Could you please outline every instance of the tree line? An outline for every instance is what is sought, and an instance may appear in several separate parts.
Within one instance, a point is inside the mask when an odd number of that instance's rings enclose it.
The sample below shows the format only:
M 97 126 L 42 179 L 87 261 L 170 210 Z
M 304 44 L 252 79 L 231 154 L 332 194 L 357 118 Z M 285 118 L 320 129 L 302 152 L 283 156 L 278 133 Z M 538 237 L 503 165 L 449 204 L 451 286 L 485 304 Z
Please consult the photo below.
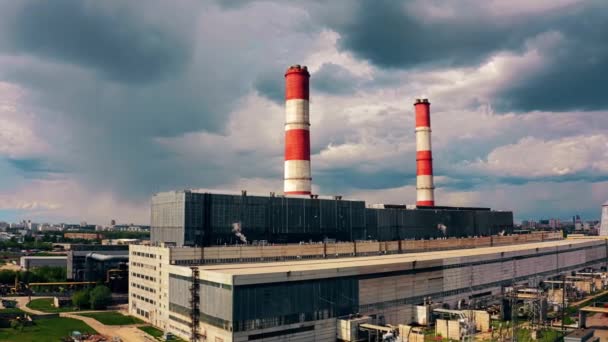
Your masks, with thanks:
M 67 280 L 66 267 L 60 267 L 45 266 L 34 268 L 28 271 L 0 270 L 0 284 L 14 284 L 16 276 L 18 281 L 23 282 L 59 282 Z

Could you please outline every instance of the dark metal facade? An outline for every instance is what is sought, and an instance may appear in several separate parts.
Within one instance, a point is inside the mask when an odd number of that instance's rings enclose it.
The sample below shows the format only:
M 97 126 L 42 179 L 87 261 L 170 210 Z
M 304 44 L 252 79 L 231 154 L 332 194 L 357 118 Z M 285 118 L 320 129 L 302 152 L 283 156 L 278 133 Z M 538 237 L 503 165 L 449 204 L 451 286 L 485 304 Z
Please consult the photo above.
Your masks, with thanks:
M 456 210 L 442 209 L 417 209 L 413 210 L 397 209 L 368 209 L 366 211 L 366 238 L 383 241 L 406 239 L 416 239 L 446 237 L 460 237 L 497 235 L 502 232 L 509 233 L 513 231 L 513 212 L 502 212 L 479 209 L 460 209 Z
M 89 279 L 87 275 L 86 264 L 86 257 L 89 253 L 96 252 L 109 255 L 123 255 L 128 254 L 129 249 L 129 245 L 95 245 L 73 244 L 67 254 L 67 279 L 75 281 L 95 281 L 105 279 L 105 275 L 98 279 Z
M 359 304 L 359 290 L 358 281 L 354 278 L 332 278 L 306 281 L 238 286 L 234 288 L 233 315 L 233 331 L 244 331 L 262 329 L 271 327 L 325 319 L 341 316 L 356 312 Z
M 152 198 L 152 217 L 151 242 L 172 242 L 178 245 L 190 245 L 205 246 L 240 243 L 241 239 L 233 233 L 233 224 L 239 222 L 247 241 L 265 240 L 271 243 L 296 243 L 302 241 L 321 241 L 325 239 L 334 239 L 340 241 L 367 240 L 390 240 L 439 237 L 455 237 L 495 235 L 502 231 L 511 232 L 513 227 L 513 212 L 497 212 L 482 208 L 406 209 L 402 208 L 372 209 L 365 207 L 365 202 L 336 199 L 235 195 L 200 193 L 183 191 L 157 194 Z

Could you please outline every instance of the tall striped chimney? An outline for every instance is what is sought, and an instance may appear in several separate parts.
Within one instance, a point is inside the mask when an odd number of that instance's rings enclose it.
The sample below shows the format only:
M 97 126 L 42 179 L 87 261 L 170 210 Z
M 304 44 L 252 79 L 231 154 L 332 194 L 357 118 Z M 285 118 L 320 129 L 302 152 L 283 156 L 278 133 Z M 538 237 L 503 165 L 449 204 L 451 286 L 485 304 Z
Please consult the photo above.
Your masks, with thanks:
M 286 89 L 285 93 L 286 101 L 285 146 L 284 181 L 284 193 L 287 195 L 311 195 L 310 141 L 309 128 L 310 124 L 309 119 L 309 81 L 310 75 L 306 66 L 295 65 L 288 68 L 285 74 Z
M 416 151 L 417 173 L 417 206 L 434 206 L 434 187 L 433 176 L 432 159 L 430 113 L 430 102 L 426 99 L 416 99 L 415 103 L 416 127 Z

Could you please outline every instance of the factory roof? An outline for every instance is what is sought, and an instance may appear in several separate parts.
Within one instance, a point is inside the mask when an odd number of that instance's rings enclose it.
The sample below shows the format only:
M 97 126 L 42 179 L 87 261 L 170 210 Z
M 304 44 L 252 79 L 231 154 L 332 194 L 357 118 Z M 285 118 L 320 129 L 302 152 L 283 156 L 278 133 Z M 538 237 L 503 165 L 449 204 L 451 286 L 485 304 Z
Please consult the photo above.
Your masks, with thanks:
M 23 256 L 20 258 L 29 260 L 33 259 L 52 260 L 56 260 L 67 259 L 67 257 L 66 255 L 60 256 L 48 256 L 44 255 L 46 256 Z
M 592 239 L 586 240 L 560 240 L 535 243 L 469 249 L 449 250 L 403 254 L 397 254 L 374 256 L 316 260 L 309 260 L 282 262 L 250 263 L 198 266 L 201 272 L 221 282 L 227 282 L 237 285 L 241 285 L 266 282 L 305 280 L 323 277 L 338 277 L 397 271 L 417 268 L 438 266 L 461 262 L 460 259 L 466 257 L 468 261 L 477 260 L 483 260 L 485 256 L 494 254 L 507 253 L 504 257 L 540 252 L 540 249 L 547 249 L 563 247 L 559 250 L 565 250 L 571 247 L 575 248 L 586 243 L 600 242 Z

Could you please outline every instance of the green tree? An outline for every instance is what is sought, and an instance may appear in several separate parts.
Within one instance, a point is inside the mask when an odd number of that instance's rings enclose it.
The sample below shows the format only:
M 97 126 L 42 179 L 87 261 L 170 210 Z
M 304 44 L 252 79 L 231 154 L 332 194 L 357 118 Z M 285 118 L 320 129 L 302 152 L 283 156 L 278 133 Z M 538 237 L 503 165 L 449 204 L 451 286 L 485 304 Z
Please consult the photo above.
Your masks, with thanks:
M 5 284 L 14 284 L 15 282 L 15 277 L 17 274 L 17 272 L 12 270 L 0 270 L 0 283 Z
M 111 302 L 111 290 L 107 287 L 103 285 L 98 285 L 90 292 L 90 304 L 92 309 L 105 309 Z
M 35 274 L 38 278 L 45 282 L 58 282 L 66 280 L 66 267 L 60 267 L 42 266 L 31 271 Z
M 83 290 L 75 292 L 72 296 L 72 301 L 73 305 L 80 309 L 86 308 L 90 306 L 90 292 L 87 288 L 87 290 Z
M 18 319 L 12 319 L 10 320 L 10 324 L 11 328 L 16 329 L 14 330 L 18 329 L 23 330 L 23 324 L 20 319 L 16 318 Z

